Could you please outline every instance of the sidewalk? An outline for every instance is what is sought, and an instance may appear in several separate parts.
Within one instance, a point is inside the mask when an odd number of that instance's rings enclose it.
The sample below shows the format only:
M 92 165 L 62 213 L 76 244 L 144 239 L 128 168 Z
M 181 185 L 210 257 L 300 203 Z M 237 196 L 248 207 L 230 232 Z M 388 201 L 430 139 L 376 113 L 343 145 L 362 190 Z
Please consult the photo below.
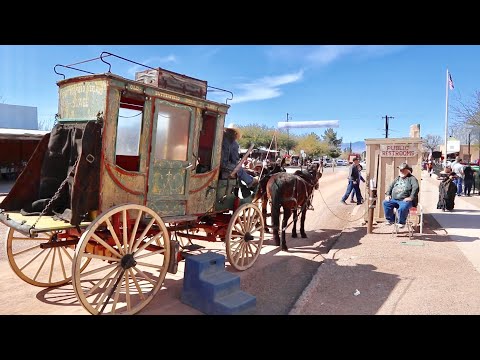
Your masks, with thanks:
M 423 173 L 420 198 L 424 209 L 424 235 L 416 234 L 414 239 L 410 240 L 405 230 L 393 237 L 390 228 L 380 224 L 374 228 L 372 234 L 366 234 L 366 228 L 359 223 L 345 229 L 337 242 L 327 255 L 324 261 L 290 312 L 291 315 L 327 314 L 480 314 L 480 238 L 480 223 L 477 215 L 480 211 L 480 196 L 464 197 L 455 198 L 455 211 L 446 213 L 436 209 L 439 181 Z

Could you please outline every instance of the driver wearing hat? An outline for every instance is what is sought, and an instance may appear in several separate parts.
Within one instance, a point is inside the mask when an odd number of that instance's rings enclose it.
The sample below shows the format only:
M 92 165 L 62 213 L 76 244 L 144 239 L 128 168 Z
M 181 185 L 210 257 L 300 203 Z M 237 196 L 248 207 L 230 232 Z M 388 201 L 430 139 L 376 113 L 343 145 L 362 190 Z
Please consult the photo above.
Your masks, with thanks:
M 383 207 L 388 226 L 394 224 L 395 220 L 393 209 L 397 207 L 399 216 L 398 225 L 399 229 L 405 226 L 409 210 L 412 206 L 416 206 L 418 199 L 419 187 L 418 180 L 412 174 L 412 168 L 405 162 L 398 166 L 399 172 L 399 176 L 391 183 L 386 192 L 386 198 L 383 202 Z
M 241 137 L 241 134 L 238 128 L 236 128 L 232 123 L 228 127 L 224 128 L 224 135 L 222 144 L 221 161 L 221 168 L 223 177 L 227 177 L 236 167 L 240 160 L 239 151 L 239 146 L 238 141 Z M 237 176 L 251 188 L 255 187 L 258 183 L 258 178 L 254 177 L 247 173 L 243 167 L 239 167 L 241 168 L 237 171 Z

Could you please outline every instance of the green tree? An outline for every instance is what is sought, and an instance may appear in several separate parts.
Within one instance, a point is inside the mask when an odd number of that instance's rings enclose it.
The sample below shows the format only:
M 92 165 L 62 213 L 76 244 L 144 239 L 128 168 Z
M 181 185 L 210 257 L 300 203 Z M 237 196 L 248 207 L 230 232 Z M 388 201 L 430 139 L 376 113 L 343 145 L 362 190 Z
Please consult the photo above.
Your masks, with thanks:
M 293 150 L 297 147 L 298 143 L 298 137 L 291 134 L 289 136 L 286 132 L 282 131 L 277 133 L 277 136 L 278 148 L 282 150 L 286 150 L 288 149 Z
M 268 147 L 272 139 L 272 129 L 264 125 L 260 126 L 258 125 L 253 124 L 245 126 L 238 126 L 242 134 L 242 138 L 238 141 L 241 148 L 248 148 L 252 143 L 256 147 L 262 147 L 260 146 Z
M 340 148 L 343 138 L 338 139 L 337 134 L 332 128 L 328 128 L 324 133 L 322 137 L 324 140 L 328 145 L 328 150 L 327 154 L 332 158 L 336 158 L 340 156 L 342 154 Z
M 323 140 L 327 142 L 329 146 L 339 149 L 343 140 L 343 138 L 338 139 L 337 137 L 337 133 L 331 128 L 329 128 L 325 130 L 324 135 L 322 135 Z
M 341 153 L 339 149 L 331 147 L 329 147 L 328 152 L 327 151 L 328 156 L 332 158 L 336 158 L 340 157 L 342 153 Z
M 297 145 L 295 148 L 296 153 L 300 153 L 300 150 L 304 150 L 307 156 L 317 157 L 327 153 L 328 151 L 328 145 L 324 142 L 320 141 L 318 135 L 312 133 L 299 138 Z

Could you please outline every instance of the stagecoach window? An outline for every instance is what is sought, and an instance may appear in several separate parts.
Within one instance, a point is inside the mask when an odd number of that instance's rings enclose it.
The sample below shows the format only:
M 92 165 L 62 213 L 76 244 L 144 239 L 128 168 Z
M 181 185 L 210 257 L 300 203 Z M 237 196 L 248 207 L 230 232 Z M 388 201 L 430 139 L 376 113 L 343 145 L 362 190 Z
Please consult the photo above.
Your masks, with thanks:
M 176 160 L 187 161 L 188 139 L 190 127 L 190 120 L 191 114 L 188 110 L 161 104 L 159 107 L 158 111 L 156 137 L 155 154 L 156 159 Z
M 139 171 L 140 160 L 139 151 L 143 114 L 143 104 L 135 100 L 129 100 L 122 96 L 119 109 L 117 126 L 116 149 L 116 164 L 126 170 L 131 171 Z

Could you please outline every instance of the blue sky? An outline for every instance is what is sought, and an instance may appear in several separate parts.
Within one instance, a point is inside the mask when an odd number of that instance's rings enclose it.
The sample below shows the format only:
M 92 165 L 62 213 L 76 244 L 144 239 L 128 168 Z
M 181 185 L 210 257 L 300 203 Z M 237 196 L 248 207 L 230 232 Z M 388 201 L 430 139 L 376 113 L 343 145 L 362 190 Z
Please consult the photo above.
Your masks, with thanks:
M 334 129 L 345 142 L 384 137 L 384 115 L 392 116 L 389 137 L 404 137 L 409 135 L 409 125 L 419 123 L 422 134 L 444 135 L 446 68 L 450 70 L 456 88 L 448 94 L 452 106 L 458 97 L 469 98 L 480 86 L 480 46 L 438 45 L 391 46 L 377 45 L 352 45 L 270 46 L 266 45 L 152 46 L 141 45 L 45 46 L 10 46 L 0 46 L 0 96 L 6 104 L 37 106 L 39 119 L 53 119 L 58 105 L 56 81 L 62 79 L 52 71 L 55 64 L 70 64 L 98 56 L 104 50 L 153 67 L 160 67 L 207 81 L 209 85 L 233 91 L 234 95 L 226 122 L 240 125 L 263 124 L 276 127 L 279 121 L 285 121 L 287 112 L 291 121 L 326 120 L 339 120 L 340 127 Z M 139 67 L 113 58 L 112 72 L 131 79 Z M 107 72 L 106 65 L 98 61 L 78 66 L 93 72 Z M 209 93 L 209 100 L 225 102 L 223 94 Z M 291 130 L 297 133 L 314 131 L 322 135 L 324 128 Z M 77 76 L 76 72 L 66 70 L 67 76 Z M 449 122 L 454 119 L 450 110 Z

